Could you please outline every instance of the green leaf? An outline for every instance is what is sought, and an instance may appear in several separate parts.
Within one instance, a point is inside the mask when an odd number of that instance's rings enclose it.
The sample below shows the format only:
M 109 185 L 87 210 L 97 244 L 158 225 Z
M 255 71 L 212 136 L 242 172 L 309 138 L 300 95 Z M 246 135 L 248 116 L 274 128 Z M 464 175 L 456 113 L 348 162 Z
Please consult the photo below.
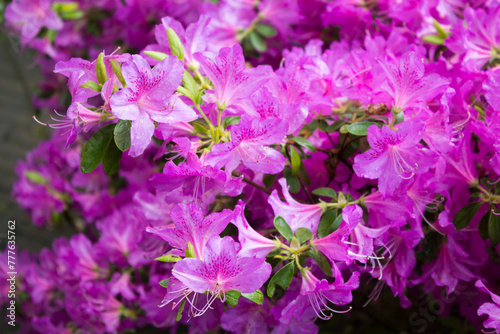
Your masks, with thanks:
M 192 99 L 196 104 L 199 104 L 201 95 L 196 83 L 196 82 L 192 76 L 188 71 L 184 72 L 183 80 L 183 84 L 186 89 L 189 93 L 188 97 Z
M 186 297 L 181 303 L 177 312 L 175 320 L 178 321 L 180 321 L 182 318 L 182 313 L 184 310 L 186 302 Z
M 318 122 L 315 120 L 313 120 L 313 121 L 305 126 L 308 131 L 311 132 L 312 132 L 317 129 L 318 125 Z
M 114 140 L 116 145 L 121 151 L 125 151 L 129 149 L 131 145 L 131 137 L 130 130 L 131 132 L 132 122 L 129 120 L 119 120 L 114 129 Z
M 301 163 L 301 159 L 299 154 L 296 148 L 292 146 L 290 147 L 291 165 L 291 170 L 292 176 L 295 176 L 298 172 L 300 168 Z
M 330 198 L 337 199 L 337 194 L 333 189 L 326 187 L 321 187 L 323 188 L 318 188 L 313 191 L 312 193 L 318 196 L 328 197 Z
M 114 59 L 110 59 L 111 66 L 114 73 L 117 77 L 123 86 L 124 87 L 126 87 L 126 82 L 122 74 L 121 67 L 119 63 Z
M 179 37 L 176 33 L 172 28 L 168 28 L 167 31 L 167 35 L 172 55 L 176 55 L 179 60 L 184 61 L 184 48 L 182 42 L 181 42 Z
M 274 218 L 274 226 L 283 237 L 290 242 L 294 235 L 292 230 L 283 217 L 279 216 L 278 216 Z
M 322 216 L 319 223 L 317 233 L 319 238 L 322 238 L 330 234 L 334 231 L 333 226 L 332 228 L 333 223 L 337 217 L 337 211 L 335 210 L 331 210 L 322 215 Z
M 164 255 L 163 255 L 154 259 L 155 260 L 163 262 L 177 262 L 183 259 L 180 256 L 171 254 L 166 254 Z
M 311 239 L 313 235 L 312 234 L 311 230 L 310 230 L 307 228 L 301 227 L 296 230 L 295 235 L 300 244 L 302 244 L 306 242 Z
M 102 162 L 103 162 L 103 166 L 105 171 L 108 175 L 113 175 L 119 172 L 120 161 L 122 157 L 122 151 L 120 151 L 113 140 L 111 140 L 108 145 L 105 155 Z
M 277 35 L 277 31 L 276 30 L 273 26 L 265 24 L 260 24 L 256 26 L 256 31 L 260 34 L 265 37 L 274 37 Z
M 185 252 L 185 257 L 188 258 L 196 258 L 195 252 L 194 250 L 194 246 L 190 243 L 192 242 L 188 242 Z
M 80 86 L 80 88 L 89 88 L 97 92 L 100 92 L 101 90 L 101 86 L 97 83 L 93 81 L 89 80 Z
M 270 280 L 267 289 L 267 294 L 270 299 L 274 294 L 276 289 L 276 285 L 280 286 L 286 290 L 290 284 L 294 274 L 294 263 L 290 262 L 278 271 Z
M 316 150 L 315 146 L 308 140 L 302 137 L 294 137 L 290 139 L 292 141 L 314 153 Z
M 239 299 L 242 294 L 238 291 L 234 290 L 230 290 L 225 293 L 226 302 L 231 306 L 233 307 L 237 306 Z
M 315 250 L 311 249 L 310 248 L 307 252 L 306 250 L 306 255 L 307 255 L 313 259 L 313 260 L 323 272 L 325 275 L 329 276 L 333 276 L 332 270 L 330 265 L 328 261 L 325 256 L 321 253 Z
M 209 129 L 207 128 L 203 125 L 197 122 L 193 122 L 192 124 L 196 132 L 207 135 L 209 133 Z
M 333 132 L 337 132 L 342 126 L 346 124 L 346 121 L 343 120 L 339 120 L 326 127 L 324 132 L 331 133 Z
M 487 240 L 488 238 L 489 233 L 488 228 L 490 216 L 492 213 L 490 207 L 488 210 L 483 216 L 480 221 L 479 228 L 479 233 L 481 237 L 483 240 Z
M 453 222 L 456 228 L 458 229 L 462 229 L 467 227 L 474 217 L 477 212 L 479 208 L 483 203 L 484 202 L 472 202 L 474 203 L 470 203 L 458 211 L 458 212 L 455 216 Z
M 151 57 L 152 58 L 157 60 L 160 61 L 164 60 L 168 55 L 164 53 L 155 51 L 144 51 L 143 53 Z
M 178 86 L 176 90 L 181 94 L 186 96 L 187 97 L 191 99 L 193 99 L 193 97 L 191 97 L 191 93 L 185 88 L 182 86 Z
M 104 62 L 104 54 L 105 53 L 101 52 L 98 57 L 96 63 L 96 76 L 98 80 L 99 84 L 103 85 L 107 80 L 107 76 L 106 69 Z
M 380 129 L 381 127 L 382 126 L 378 123 L 372 122 L 360 122 L 352 124 L 351 124 L 347 126 L 347 131 L 352 134 L 354 135 L 361 136 L 366 136 L 367 134 L 367 130 L 371 125 L 375 125 L 379 126 Z
M 241 118 L 241 116 L 227 116 L 229 117 L 225 117 L 222 122 L 224 125 L 224 127 L 228 127 L 228 126 L 237 124 L 240 122 Z
M 340 225 L 343 220 L 343 218 L 342 214 L 341 214 L 337 216 L 333 222 L 331 226 L 331 229 L 332 227 L 333 231 L 336 231 L 339 227 Z
M 259 289 L 252 293 L 242 293 L 241 296 L 259 305 L 262 305 L 264 300 L 264 297 L 262 291 Z
M 39 173 L 35 171 L 26 171 L 24 174 L 27 179 L 32 182 L 38 184 L 47 184 L 47 180 Z
M 263 178 L 263 182 L 266 187 L 266 188 L 270 188 L 273 184 L 275 181 L 277 177 L 277 174 L 265 174 Z
M 116 124 L 110 124 L 98 130 L 89 140 L 85 146 L 82 152 L 81 167 L 81 171 L 86 174 L 91 172 L 96 169 L 103 159 L 105 155 L 108 148 L 109 144 L 113 138 L 113 131 Z
M 427 35 L 425 36 L 421 37 L 422 41 L 429 43 L 429 44 L 440 45 L 444 44 L 444 38 L 441 37 L 436 35 Z
M 253 48 L 259 52 L 263 53 L 267 51 L 267 44 L 263 37 L 260 35 L 254 32 L 251 32 L 248 36 L 250 42 Z
M 164 279 L 160 281 L 159 284 L 163 287 L 168 288 L 169 279 Z
M 496 247 L 500 242 L 500 213 L 496 207 L 496 205 L 494 205 L 491 211 L 490 217 L 489 218 L 488 229 L 488 233 L 490 241 L 493 247 Z

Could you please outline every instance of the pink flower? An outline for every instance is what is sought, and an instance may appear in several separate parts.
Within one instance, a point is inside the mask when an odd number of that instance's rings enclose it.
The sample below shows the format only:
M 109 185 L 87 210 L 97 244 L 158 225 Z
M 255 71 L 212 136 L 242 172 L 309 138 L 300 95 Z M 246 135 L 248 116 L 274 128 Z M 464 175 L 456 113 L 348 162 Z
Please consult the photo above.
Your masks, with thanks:
M 152 184 L 160 191 L 170 191 L 182 187 L 184 195 L 192 195 L 196 199 L 203 199 L 209 190 L 214 190 L 230 196 L 238 196 L 241 192 L 244 184 L 237 179 L 229 176 L 222 171 L 204 163 L 194 154 L 189 154 L 186 162 L 176 165 L 172 161 L 168 161 L 165 165 L 162 173 L 157 173 L 151 179 Z
M 195 316 L 199 316 L 206 312 L 214 301 L 218 298 L 225 302 L 225 293 L 231 290 L 235 290 L 244 293 L 252 293 L 261 288 L 271 274 L 271 265 L 265 262 L 264 258 L 260 259 L 256 258 L 242 257 L 238 254 L 239 245 L 229 237 L 222 238 L 215 236 L 208 241 L 202 260 L 195 258 L 186 258 L 176 263 L 172 271 L 172 276 L 182 284 L 178 284 L 175 280 L 169 283 L 169 292 L 173 289 L 174 282 L 178 287 L 175 291 L 177 296 L 172 292 L 170 297 L 167 302 L 171 301 L 179 297 L 187 299 L 191 306 L 191 313 Z M 206 292 L 210 293 L 205 306 L 200 309 L 196 307 L 194 302 L 197 294 L 202 294 Z M 190 294 L 194 293 L 193 299 L 189 299 Z
M 130 155 L 135 157 L 142 154 L 151 141 L 155 128 L 154 122 L 165 123 L 189 122 L 197 118 L 196 113 L 174 94 L 177 88 L 181 83 L 184 71 L 183 63 L 172 56 L 166 58 L 160 62 L 152 69 L 145 59 L 137 55 L 133 55 L 122 67 L 122 74 L 128 86 L 112 95 L 110 104 L 112 113 L 118 118 L 132 121 Z
M 294 232 L 301 227 L 308 228 L 315 234 L 317 230 L 323 210 L 323 207 L 319 204 L 303 204 L 298 202 L 290 195 L 287 184 L 286 179 L 283 178 L 278 181 L 281 185 L 283 194 L 287 202 L 282 202 L 278 194 L 277 190 L 274 190 L 268 200 L 274 211 L 275 215 L 283 217 L 290 226 Z
M 318 318 L 325 320 L 330 319 L 332 315 L 325 314 L 325 310 L 337 313 L 344 313 L 350 310 L 350 308 L 345 311 L 339 311 L 332 308 L 327 304 L 331 303 L 337 305 L 344 305 L 352 302 L 352 290 L 359 286 L 359 272 L 354 272 L 349 280 L 345 282 L 339 270 L 335 268 L 335 281 L 330 285 L 326 279 L 319 280 L 308 270 L 302 271 L 302 283 L 300 293 L 296 299 L 291 302 L 282 310 L 280 321 L 287 324 L 293 318 L 298 319 L 310 304 L 312 306 Z
M 388 76 L 388 81 L 383 83 L 381 87 L 391 95 L 394 100 L 392 108 L 396 110 L 404 111 L 408 108 L 414 107 L 419 108 L 426 108 L 426 102 L 436 96 L 444 92 L 449 83 L 448 81 L 436 74 L 431 74 L 424 77 L 424 67 L 423 60 L 418 58 L 417 54 L 413 51 L 405 53 L 401 58 L 398 67 L 391 63 L 379 61 Z
M 214 91 L 207 91 L 207 93 L 212 94 L 219 105 L 225 108 L 234 105 L 239 105 L 247 99 L 260 87 L 271 78 L 272 71 L 270 67 L 266 66 L 260 66 L 256 68 L 249 69 L 245 68 L 245 60 L 243 56 L 243 50 L 239 44 L 235 44 L 232 48 L 222 48 L 214 61 L 207 57 L 201 53 L 194 53 L 193 58 L 199 62 L 204 73 L 211 81 L 214 87 Z
M 206 158 L 206 162 L 212 166 L 219 168 L 225 167 L 226 174 L 229 174 L 238 167 L 241 161 L 248 168 L 256 172 L 274 174 L 281 172 L 285 166 L 286 160 L 284 156 L 278 151 L 267 146 L 281 143 L 289 127 L 285 121 L 269 118 L 262 121 L 258 119 L 251 119 L 243 117 L 239 124 L 232 126 L 231 131 L 231 141 L 227 143 L 222 143 L 216 144 Z
M 337 230 L 326 236 L 322 238 L 312 240 L 311 245 L 317 250 L 325 255 L 328 259 L 334 263 L 334 261 L 344 261 L 348 263 L 352 263 L 352 257 L 348 253 L 348 244 L 346 243 L 352 230 L 350 228 L 348 224 L 344 222 L 342 222 Z
M 63 21 L 59 18 L 55 12 L 51 10 L 52 1 L 48 0 L 15 0 L 7 6 L 5 13 L 5 18 L 7 22 L 7 25 L 13 28 L 18 28 L 21 32 L 21 41 L 23 45 L 28 44 L 31 40 L 35 38 L 42 28 L 44 28 L 55 30 L 60 30 L 63 26 Z
M 238 227 L 238 239 L 242 247 L 239 253 L 242 256 L 265 258 L 272 250 L 276 248 L 276 245 L 274 241 L 263 236 L 253 229 L 248 223 L 244 215 L 245 205 L 243 201 L 239 200 L 237 206 L 235 207 L 233 219 L 232 223 Z
M 500 332 L 500 296 L 493 293 L 486 287 L 482 281 L 478 280 L 475 284 L 479 291 L 490 294 L 491 297 L 494 303 L 485 303 L 480 306 L 477 312 L 479 316 L 483 315 L 487 315 L 489 316 L 488 320 L 484 321 L 484 327 L 489 328 L 493 328 L 496 332 Z
M 370 126 L 368 130 L 368 139 L 371 149 L 366 152 L 355 157 L 353 168 L 357 175 L 366 178 L 379 180 L 379 190 L 385 196 L 392 196 L 400 186 L 404 179 L 411 179 L 416 174 L 420 174 L 429 170 L 434 164 L 436 157 L 434 153 L 423 147 L 419 143 L 423 136 L 425 131 L 425 125 L 423 122 L 410 120 L 401 124 L 397 131 L 385 126 L 381 129 L 374 125 Z

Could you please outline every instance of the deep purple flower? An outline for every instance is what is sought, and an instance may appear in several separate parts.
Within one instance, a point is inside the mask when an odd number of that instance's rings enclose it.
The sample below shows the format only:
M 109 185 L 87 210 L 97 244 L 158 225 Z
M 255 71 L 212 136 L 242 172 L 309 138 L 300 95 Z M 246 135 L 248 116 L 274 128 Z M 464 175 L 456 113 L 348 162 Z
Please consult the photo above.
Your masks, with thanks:
M 311 304 L 316 314 L 320 319 L 327 320 L 331 318 L 332 314 L 326 314 L 325 311 L 329 313 L 333 312 L 338 313 L 344 313 L 350 310 L 350 308 L 345 311 L 340 311 L 330 307 L 329 303 L 336 305 L 346 305 L 352 301 L 352 290 L 356 289 L 359 285 L 359 273 L 354 272 L 348 281 L 345 282 L 339 270 L 335 268 L 335 281 L 330 285 L 326 279 L 319 280 L 308 270 L 302 271 L 302 283 L 299 296 L 286 307 L 282 310 L 280 321 L 284 323 L 288 322 L 293 318 L 300 318 L 302 314 L 306 309 Z
M 233 308 L 232 307 L 225 311 L 221 318 L 221 326 L 223 329 L 232 333 L 240 333 L 257 334 L 269 332 L 269 328 L 274 326 L 276 322 L 269 309 L 269 303 L 265 299 L 263 305 L 259 305 L 244 298 L 240 298 L 237 306 Z
M 189 154 L 186 162 L 177 165 L 170 161 L 166 163 L 162 173 L 155 174 L 151 179 L 152 184 L 160 191 L 171 191 L 180 187 L 185 195 L 192 195 L 196 199 L 202 199 L 212 190 L 222 193 L 229 196 L 238 196 L 241 192 L 244 185 L 237 179 L 231 177 L 222 171 L 204 163 L 194 154 Z

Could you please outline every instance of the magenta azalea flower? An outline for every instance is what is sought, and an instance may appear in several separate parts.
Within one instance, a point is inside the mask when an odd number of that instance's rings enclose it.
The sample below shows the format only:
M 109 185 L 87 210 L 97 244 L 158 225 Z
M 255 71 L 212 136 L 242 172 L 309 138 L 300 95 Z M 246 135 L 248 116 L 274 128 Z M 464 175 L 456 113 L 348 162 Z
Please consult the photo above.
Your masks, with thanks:
M 189 122 L 197 118 L 196 113 L 177 97 L 174 93 L 181 83 L 184 72 L 183 63 L 172 56 L 166 58 L 160 62 L 152 69 L 145 59 L 137 55 L 133 55 L 122 67 L 123 76 L 128 86 L 112 95 L 110 104 L 113 115 L 119 118 L 132 121 L 130 155 L 135 157 L 143 153 L 150 142 L 154 132 L 155 126 L 154 122 L 163 123 Z
M 379 190 L 385 196 L 392 196 L 401 184 L 403 179 L 411 179 L 416 174 L 420 174 L 428 171 L 433 166 L 436 159 L 434 154 L 419 143 L 423 136 L 425 131 L 425 124 L 419 121 L 408 121 L 401 124 L 397 131 L 385 126 L 381 129 L 374 125 L 370 126 L 368 130 L 368 139 L 371 149 L 366 152 L 355 157 L 353 168 L 357 175 L 366 178 L 379 180 Z
M 491 297 L 494 303 L 485 303 L 480 306 L 477 312 L 478 315 L 487 315 L 489 316 L 488 320 L 484 321 L 484 327 L 489 328 L 496 330 L 496 332 L 500 332 L 500 296 L 493 293 L 486 287 L 482 281 L 478 280 L 475 284 L 479 291 L 490 294 Z
M 5 13 L 5 18 L 7 22 L 7 25 L 13 28 L 18 28 L 21 32 L 21 41 L 24 46 L 34 38 L 35 38 L 42 28 L 44 28 L 55 30 L 60 30 L 63 26 L 63 22 L 51 8 L 51 6 L 53 1 L 47 0 L 15 0 L 7 6 Z
M 496 71 L 492 71 L 490 77 L 483 84 L 483 88 L 485 97 L 489 104 L 496 112 L 500 112 L 500 97 L 498 93 L 500 90 L 500 72 Z
M 396 110 L 404 111 L 408 108 L 414 107 L 419 108 L 426 108 L 425 102 L 444 92 L 449 82 L 443 78 L 436 74 L 431 74 L 424 77 L 424 67 L 423 60 L 418 58 L 417 54 L 413 50 L 406 53 L 402 56 L 398 67 L 388 62 L 380 62 L 388 77 L 388 81 L 382 84 L 382 88 L 392 96 L 394 100 L 392 107 Z
M 237 226 L 238 230 L 238 239 L 242 247 L 239 253 L 241 256 L 245 256 L 261 258 L 264 258 L 274 249 L 278 247 L 273 240 L 267 238 L 260 234 L 251 227 L 244 216 L 245 204 L 244 202 L 240 200 L 235 208 L 234 213 L 233 224 Z
M 308 228 L 315 234 L 317 230 L 323 210 L 323 207 L 319 204 L 303 204 L 298 202 L 290 195 L 287 184 L 286 179 L 283 178 L 279 180 L 286 202 L 282 202 L 278 194 L 277 190 L 274 190 L 268 200 L 273 209 L 276 216 L 282 216 L 290 226 L 294 232 L 301 227 Z
M 480 262 L 473 258 L 473 254 L 468 253 L 460 244 L 459 241 L 451 237 L 448 237 L 446 242 L 441 245 L 441 249 L 438 258 L 434 261 L 423 266 L 424 271 L 422 275 L 419 279 L 414 281 L 417 285 L 432 277 L 436 285 L 439 286 L 446 287 L 447 294 L 451 294 L 455 289 L 460 280 L 465 281 L 471 281 L 479 277 L 473 272 L 472 267 L 480 265 Z
M 207 57 L 201 53 L 195 53 L 193 58 L 199 62 L 205 74 L 211 81 L 214 87 L 213 91 L 206 92 L 213 94 L 216 102 L 221 106 L 226 108 L 232 105 L 237 105 L 242 103 L 267 81 L 271 78 L 272 71 L 270 67 L 266 66 L 260 66 L 256 68 L 250 69 L 245 68 L 245 60 L 243 56 L 243 50 L 239 44 L 235 44 L 232 48 L 222 48 L 214 61 Z
M 481 9 L 474 9 L 470 7 L 466 7 L 464 11 L 464 17 L 466 25 L 464 29 L 464 22 L 457 21 L 452 30 L 452 35 L 449 42 L 445 43 L 452 50 L 458 53 L 465 53 L 464 63 L 468 66 L 471 66 L 473 70 L 478 70 L 488 62 L 498 57 L 498 51 L 500 48 L 500 37 L 498 33 L 498 21 L 500 17 L 500 7 L 492 5 L 488 11 Z
M 330 319 L 332 315 L 327 315 L 325 311 L 340 313 L 344 313 L 350 310 L 350 308 L 345 311 L 340 311 L 332 308 L 327 304 L 331 303 L 335 305 L 346 305 L 352 301 L 352 290 L 356 289 L 359 285 L 359 272 L 354 272 L 349 280 L 345 282 L 339 270 L 335 268 L 335 280 L 333 284 L 329 284 L 326 279 L 319 280 L 308 270 L 302 271 L 302 283 L 299 296 L 286 307 L 282 310 L 280 321 L 287 324 L 293 318 L 300 318 L 302 314 L 311 304 L 318 318 L 325 320 Z
M 171 246 L 182 250 L 186 249 L 188 242 L 192 244 L 194 248 L 194 252 L 197 258 L 203 259 L 203 253 L 208 239 L 215 235 L 219 235 L 225 228 L 230 221 L 233 212 L 227 209 L 219 213 L 213 213 L 205 217 L 200 206 L 194 202 L 187 204 L 179 204 L 172 208 L 170 214 L 175 226 L 169 226 L 162 228 L 156 228 L 148 227 L 147 231 L 157 235 L 166 241 L 170 243 Z
M 225 171 L 229 174 L 238 167 L 241 161 L 248 168 L 256 172 L 274 174 L 281 172 L 285 166 L 286 160 L 284 156 L 278 151 L 267 146 L 281 143 L 288 128 L 287 122 L 271 118 L 260 121 L 257 119 L 250 119 L 243 117 L 240 123 L 231 128 L 231 142 L 216 144 L 206 158 L 207 163 L 217 168 L 225 167 Z
M 239 245 L 229 237 L 222 238 L 215 236 L 208 241 L 203 256 L 203 260 L 195 258 L 186 258 L 176 263 L 172 271 L 172 276 L 183 284 L 176 291 L 183 291 L 184 297 L 188 300 L 192 307 L 192 312 L 195 317 L 203 314 L 218 297 L 225 302 L 225 293 L 231 290 L 235 290 L 244 293 L 252 293 L 259 289 L 269 277 L 271 273 L 271 265 L 265 262 L 265 259 L 242 257 L 238 254 Z M 205 306 L 200 309 L 194 305 L 194 299 L 197 294 L 202 294 L 208 291 L 210 295 Z M 190 301 L 189 297 L 192 291 L 194 295 Z
M 171 54 L 170 45 L 167 33 L 167 29 L 170 28 L 174 30 L 183 44 L 184 48 L 184 58 L 187 66 L 197 68 L 199 64 L 193 57 L 194 53 L 206 51 L 208 41 L 207 37 L 209 32 L 207 28 L 210 21 L 210 17 L 206 15 L 201 15 L 198 21 L 189 25 L 185 30 L 180 23 L 171 17 L 165 17 L 161 19 L 162 24 L 155 26 L 155 36 L 158 44 L 148 46 L 145 50 L 150 50 L 168 53 Z
M 347 241 L 351 232 L 349 225 L 344 222 L 340 224 L 338 229 L 330 234 L 322 238 L 312 240 L 311 245 L 317 250 L 325 255 L 332 263 L 335 261 L 344 261 L 350 263 L 352 262 L 352 258 L 348 254 L 348 246 Z
M 238 196 L 241 192 L 244 184 L 236 178 L 232 178 L 222 171 L 215 168 L 209 165 L 203 164 L 197 156 L 193 154 L 189 154 L 186 162 L 181 164 L 177 165 L 170 161 L 165 164 L 162 174 L 158 173 L 151 178 L 151 181 L 156 188 L 161 191 L 170 191 L 182 187 L 184 195 L 192 195 L 196 199 L 203 199 L 207 192 L 213 189 L 230 196 Z

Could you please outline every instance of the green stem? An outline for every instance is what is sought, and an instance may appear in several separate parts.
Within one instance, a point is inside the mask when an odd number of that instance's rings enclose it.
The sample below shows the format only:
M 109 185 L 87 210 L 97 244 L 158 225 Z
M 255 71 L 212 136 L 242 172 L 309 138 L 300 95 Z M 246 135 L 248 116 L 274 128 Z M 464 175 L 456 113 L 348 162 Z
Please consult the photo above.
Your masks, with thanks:
M 215 136 L 215 130 L 212 123 L 205 114 L 202 110 L 199 104 L 195 104 L 196 109 L 198 110 L 204 119 L 207 123 L 209 125 L 212 138 L 216 137 Z
M 242 32 L 236 35 L 236 39 L 240 42 L 252 32 L 254 31 L 257 25 L 260 21 L 261 19 L 260 15 L 253 20 L 249 28 L 248 28 Z
M 202 86 L 202 88 L 207 89 L 213 88 L 212 87 L 206 83 L 203 77 L 200 73 L 198 69 L 199 68 L 194 68 L 193 70 L 196 76 L 200 82 Z

